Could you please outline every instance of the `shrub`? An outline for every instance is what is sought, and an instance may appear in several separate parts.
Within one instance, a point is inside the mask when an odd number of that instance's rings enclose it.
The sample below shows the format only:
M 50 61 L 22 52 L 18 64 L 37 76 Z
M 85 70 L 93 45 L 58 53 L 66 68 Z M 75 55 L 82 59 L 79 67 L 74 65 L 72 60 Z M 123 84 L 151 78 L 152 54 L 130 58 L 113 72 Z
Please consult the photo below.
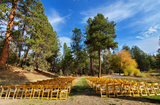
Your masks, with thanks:
M 138 69 L 134 69 L 134 76 L 137 76 L 140 72 L 140 70 Z
M 114 73 L 114 70 L 109 70 L 109 73 L 110 75 Z
M 129 75 L 128 74 L 128 71 L 127 70 L 123 70 L 125 76 Z
M 134 68 L 128 67 L 127 69 L 128 73 L 128 77 L 129 76 L 133 75 L 134 72 Z
M 145 73 L 139 73 L 138 72 L 137 77 L 146 77 Z
M 63 74 L 62 70 L 60 68 L 60 76 L 64 75 Z
M 24 68 L 22 69 L 29 71 L 31 70 L 31 66 L 24 65 Z

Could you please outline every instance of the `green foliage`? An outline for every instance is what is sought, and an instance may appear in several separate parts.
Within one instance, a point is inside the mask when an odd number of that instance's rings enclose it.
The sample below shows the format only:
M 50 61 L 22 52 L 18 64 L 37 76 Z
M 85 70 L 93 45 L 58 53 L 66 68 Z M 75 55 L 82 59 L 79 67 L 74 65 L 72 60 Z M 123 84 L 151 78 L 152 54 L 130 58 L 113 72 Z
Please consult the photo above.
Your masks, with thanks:
M 71 39 L 71 47 L 72 51 L 74 54 L 75 59 L 74 60 L 76 68 L 76 75 L 77 75 L 79 63 L 79 59 L 80 60 L 82 56 L 81 55 L 82 51 L 81 53 L 82 49 L 82 42 L 81 44 L 82 40 L 82 34 L 81 30 L 76 27 L 77 28 L 73 28 L 75 29 L 71 31 L 73 32 Z
M 150 68 L 150 63 L 148 59 L 147 58 L 147 54 L 142 51 L 138 46 L 133 46 L 131 50 L 132 52 L 132 54 L 131 54 L 134 60 L 135 58 L 137 63 L 138 63 L 138 67 L 140 70 L 141 71 L 148 71 Z
M 61 69 L 60 70 L 60 76 L 63 76 L 63 73 Z
M 22 69 L 29 71 L 31 70 L 31 66 L 24 65 L 24 68 Z
M 64 50 L 63 59 L 61 61 L 62 71 L 66 74 L 68 75 L 71 71 L 71 65 L 73 61 L 73 58 L 71 50 L 68 48 L 66 43 L 64 43 Z
M 112 74 L 114 74 L 114 70 L 109 70 L 109 72 L 110 76 Z
M 115 25 L 117 25 L 113 22 L 115 21 L 109 22 L 107 17 L 106 19 L 103 14 L 98 13 L 97 16 L 95 16 L 93 20 L 90 17 L 87 22 L 88 22 L 89 26 L 87 28 L 87 32 L 86 32 L 87 34 L 85 44 L 87 44 L 88 48 L 90 48 L 89 51 L 90 52 L 98 51 L 99 61 L 100 62 L 99 65 L 99 75 L 101 78 L 101 64 L 100 60 L 101 51 L 105 49 L 109 50 L 111 48 L 113 51 L 114 49 L 114 48 L 118 47 L 117 44 L 119 43 L 115 42 L 114 43 L 114 39 L 115 39 L 117 35 L 115 33 Z
M 145 73 L 139 73 L 135 76 L 140 77 L 146 77 Z

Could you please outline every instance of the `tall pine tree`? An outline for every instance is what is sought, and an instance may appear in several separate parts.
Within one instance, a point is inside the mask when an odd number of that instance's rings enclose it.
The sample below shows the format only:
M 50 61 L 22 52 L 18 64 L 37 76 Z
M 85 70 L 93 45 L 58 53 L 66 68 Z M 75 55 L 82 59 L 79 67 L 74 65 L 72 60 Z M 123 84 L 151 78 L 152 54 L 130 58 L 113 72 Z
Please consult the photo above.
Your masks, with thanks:
M 86 44 L 88 44 L 94 48 L 93 51 L 98 51 L 99 61 L 99 77 L 101 77 L 101 51 L 105 49 L 110 50 L 110 48 L 112 49 L 116 48 L 118 43 L 113 41 L 115 40 L 113 39 L 115 39 L 117 35 L 115 33 L 115 25 L 117 25 L 113 22 L 115 21 L 109 22 L 107 17 L 106 19 L 103 15 L 103 14 L 98 13 L 97 16 L 95 16 L 90 25 L 88 33 L 90 34 L 88 35 L 86 40 Z

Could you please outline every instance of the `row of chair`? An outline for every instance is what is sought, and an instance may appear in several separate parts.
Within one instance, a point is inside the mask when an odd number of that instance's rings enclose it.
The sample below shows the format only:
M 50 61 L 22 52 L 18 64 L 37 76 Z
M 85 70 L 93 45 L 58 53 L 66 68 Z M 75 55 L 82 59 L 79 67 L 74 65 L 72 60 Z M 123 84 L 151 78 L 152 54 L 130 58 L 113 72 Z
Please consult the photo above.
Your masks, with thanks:
M 138 82 L 123 80 L 119 79 L 115 79 L 99 78 L 86 78 L 86 81 L 89 85 L 91 87 L 95 90 L 96 90 L 97 93 L 101 94 L 101 97 L 108 97 L 129 96 L 147 96 L 160 95 L 159 93 L 160 91 L 159 87 L 159 83 L 152 83 Z
M 13 98 L 19 99 L 23 99 L 21 98 L 28 99 L 46 99 L 56 99 L 57 101 L 58 97 L 60 99 L 67 99 L 68 95 L 70 92 L 72 87 L 75 83 L 76 82 L 76 78 L 54 78 L 56 79 L 41 80 L 43 81 L 32 82 L 21 84 L 13 86 L 1 86 L 0 89 L 0 98 L 3 99 L 15 99 Z

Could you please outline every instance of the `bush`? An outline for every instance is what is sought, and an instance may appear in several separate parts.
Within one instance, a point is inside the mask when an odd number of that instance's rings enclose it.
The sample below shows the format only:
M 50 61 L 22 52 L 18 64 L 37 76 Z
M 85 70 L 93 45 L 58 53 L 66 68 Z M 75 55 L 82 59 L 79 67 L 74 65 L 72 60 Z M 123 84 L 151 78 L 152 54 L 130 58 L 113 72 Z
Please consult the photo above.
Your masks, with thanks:
M 109 73 L 110 75 L 114 73 L 114 70 L 109 70 Z
M 61 69 L 60 70 L 60 76 L 63 76 L 63 73 Z
M 125 76 L 128 76 L 128 71 L 127 70 L 123 70 Z
M 24 68 L 22 69 L 29 71 L 31 70 L 31 66 L 24 65 Z
M 146 77 L 145 73 L 138 73 L 136 77 Z
M 138 69 L 134 69 L 134 76 L 137 76 L 140 72 L 140 70 Z

